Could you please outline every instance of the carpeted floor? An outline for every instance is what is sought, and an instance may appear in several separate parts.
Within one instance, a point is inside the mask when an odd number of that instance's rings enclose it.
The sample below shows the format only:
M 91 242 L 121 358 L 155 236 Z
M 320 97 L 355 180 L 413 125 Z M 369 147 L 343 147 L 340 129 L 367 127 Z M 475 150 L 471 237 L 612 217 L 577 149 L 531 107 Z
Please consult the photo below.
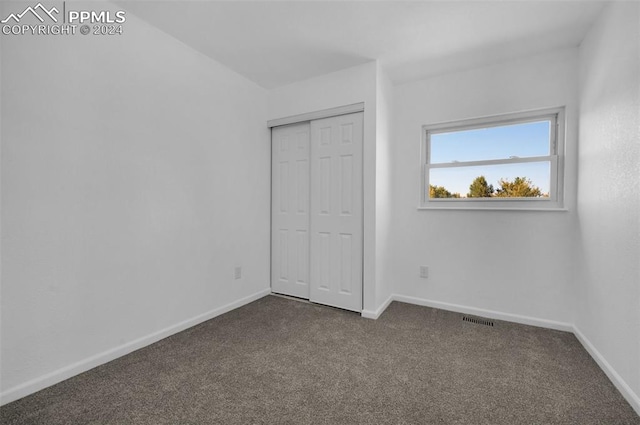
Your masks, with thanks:
M 572 334 L 497 321 L 493 327 L 463 321 L 460 314 L 394 302 L 377 321 L 364 319 L 355 313 L 269 296 L 49 388 L 0 408 L 0 423 L 5 425 L 30 424 L 280 424 L 599 424 L 640 424 L 637 416 Z

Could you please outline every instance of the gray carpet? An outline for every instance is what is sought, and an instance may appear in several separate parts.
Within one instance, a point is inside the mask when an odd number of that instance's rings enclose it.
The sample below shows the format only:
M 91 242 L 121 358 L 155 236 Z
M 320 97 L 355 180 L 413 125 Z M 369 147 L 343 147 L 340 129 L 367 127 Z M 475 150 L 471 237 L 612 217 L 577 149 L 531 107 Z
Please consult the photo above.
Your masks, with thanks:
M 1 424 L 183 424 L 511 424 L 640 424 L 637 416 L 572 334 L 497 321 L 494 327 L 465 322 L 460 314 L 394 302 L 377 321 L 364 319 L 355 313 L 269 296 L 49 388 L 0 408 Z

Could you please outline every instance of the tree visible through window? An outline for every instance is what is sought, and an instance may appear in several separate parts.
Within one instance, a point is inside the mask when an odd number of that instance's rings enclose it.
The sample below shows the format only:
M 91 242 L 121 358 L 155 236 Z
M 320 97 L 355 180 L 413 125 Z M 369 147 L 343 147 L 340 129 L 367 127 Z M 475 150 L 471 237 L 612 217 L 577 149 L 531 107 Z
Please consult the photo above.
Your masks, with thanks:
M 424 165 L 423 174 L 423 206 L 440 206 L 443 200 L 462 204 L 473 202 L 476 207 L 478 201 L 493 202 L 518 200 L 523 201 L 558 201 L 558 170 L 560 147 L 559 118 L 564 109 L 542 111 L 428 126 L 424 126 L 425 136 L 423 150 Z

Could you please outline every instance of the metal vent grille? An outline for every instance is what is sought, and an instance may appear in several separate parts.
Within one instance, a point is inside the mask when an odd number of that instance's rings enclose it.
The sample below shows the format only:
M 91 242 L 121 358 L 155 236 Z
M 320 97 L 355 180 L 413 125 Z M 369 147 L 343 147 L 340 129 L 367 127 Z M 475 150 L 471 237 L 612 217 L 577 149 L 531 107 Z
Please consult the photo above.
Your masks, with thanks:
M 494 322 L 490 320 L 482 318 L 479 318 L 467 316 L 463 316 L 462 320 L 468 322 L 481 325 L 493 327 L 494 326 Z

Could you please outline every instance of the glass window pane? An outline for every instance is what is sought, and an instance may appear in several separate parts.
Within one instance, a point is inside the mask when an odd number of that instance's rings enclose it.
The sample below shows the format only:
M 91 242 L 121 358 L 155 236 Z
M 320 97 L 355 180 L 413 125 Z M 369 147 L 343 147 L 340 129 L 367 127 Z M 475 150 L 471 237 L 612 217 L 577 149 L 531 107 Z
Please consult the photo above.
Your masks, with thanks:
M 514 157 L 521 157 L 546 156 L 550 154 L 550 133 L 551 123 L 550 120 L 531 122 L 468 130 L 430 134 L 430 163 L 444 163 L 499 159 L 506 159 Z
M 437 198 L 458 197 L 462 198 L 475 197 L 489 197 L 497 199 L 508 197 L 548 197 L 550 189 L 550 161 L 524 163 L 461 167 L 440 168 L 430 169 L 429 178 L 429 198 Z M 479 177 L 484 177 L 484 182 Z M 501 180 L 506 182 L 502 185 Z M 473 184 L 473 188 L 469 187 Z

